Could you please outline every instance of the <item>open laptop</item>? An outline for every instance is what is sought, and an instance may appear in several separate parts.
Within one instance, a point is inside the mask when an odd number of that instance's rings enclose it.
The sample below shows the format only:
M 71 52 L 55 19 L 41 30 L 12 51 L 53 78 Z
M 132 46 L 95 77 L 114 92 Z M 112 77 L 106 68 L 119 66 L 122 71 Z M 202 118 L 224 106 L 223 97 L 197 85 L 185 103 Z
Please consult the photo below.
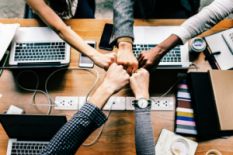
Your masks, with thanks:
M 147 50 L 154 47 L 156 45 L 163 41 L 177 30 L 178 26 L 135 26 L 134 29 L 134 34 L 135 38 L 133 48 L 135 56 L 138 57 L 141 52 L 142 51 Z M 170 51 L 164 56 L 159 64 L 158 68 L 171 69 L 187 69 L 191 63 L 189 59 L 188 43 L 184 45 L 178 46 L 173 49 Z
M 56 133 L 67 121 L 65 116 L 32 115 L 18 115 L 0 114 L 0 121 L 9 138 L 7 151 L 7 155 L 34 155 L 39 154 L 48 143 L 51 139 Z
M 70 60 L 70 46 L 57 35 L 54 31 L 47 27 L 21 27 L 17 29 L 17 30 L 11 46 L 9 65 L 14 66 L 22 66 L 31 68 L 36 67 L 38 68 L 45 67 L 67 66 L 69 64 Z

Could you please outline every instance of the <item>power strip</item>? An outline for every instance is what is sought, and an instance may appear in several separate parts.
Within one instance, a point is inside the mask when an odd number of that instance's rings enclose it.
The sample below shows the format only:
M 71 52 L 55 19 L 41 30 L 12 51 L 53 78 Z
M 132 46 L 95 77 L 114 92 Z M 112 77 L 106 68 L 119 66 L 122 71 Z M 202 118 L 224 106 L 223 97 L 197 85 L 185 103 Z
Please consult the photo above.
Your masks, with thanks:
M 60 110 L 76 110 L 81 109 L 81 108 L 86 102 L 86 97 L 84 96 L 77 97 L 67 96 L 57 96 L 55 99 L 55 109 Z M 123 97 L 113 96 L 108 100 L 103 109 L 104 110 L 121 110 L 119 111 L 128 110 L 134 110 L 134 106 L 132 105 L 132 101 L 136 99 L 133 97 Z M 152 101 L 152 108 L 150 109 L 157 111 L 157 110 L 162 111 L 170 111 L 174 110 L 175 106 L 175 97 L 171 96 L 172 97 L 151 97 Z
M 156 111 L 170 111 L 174 110 L 175 106 L 175 97 L 171 97 L 173 96 L 169 97 L 151 97 L 152 101 L 152 103 L 151 110 Z M 126 97 L 126 110 L 133 110 L 135 109 L 133 105 L 132 106 L 132 101 L 136 99 L 133 97 Z
M 78 110 L 79 108 L 79 97 L 67 96 L 57 96 L 55 99 L 55 109 L 58 110 Z
M 152 101 L 152 110 L 156 110 L 167 111 L 171 111 L 175 109 L 175 97 L 171 96 L 172 97 L 151 97 Z
M 111 110 L 109 109 L 116 110 L 125 110 L 126 108 L 126 104 L 125 106 L 126 101 L 126 97 L 117 97 L 113 96 L 112 98 L 111 96 L 105 105 L 103 109 L 104 110 Z

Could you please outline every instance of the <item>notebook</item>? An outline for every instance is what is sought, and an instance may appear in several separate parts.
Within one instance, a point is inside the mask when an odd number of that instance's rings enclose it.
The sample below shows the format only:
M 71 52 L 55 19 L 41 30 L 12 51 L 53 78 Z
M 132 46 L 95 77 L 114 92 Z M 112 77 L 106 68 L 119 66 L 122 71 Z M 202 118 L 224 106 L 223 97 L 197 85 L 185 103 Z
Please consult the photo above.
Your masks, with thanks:
M 214 34 L 206 37 L 205 38 L 206 41 L 209 49 L 204 52 L 212 67 L 212 68 L 217 69 L 225 70 L 232 69 L 233 67 L 233 28 L 220 32 Z
M 1 24 L 0 22 L 0 35 L 1 33 L 0 38 L 0 61 L 1 61 L 5 53 L 13 38 L 15 34 L 17 29 L 20 25 L 18 24 Z
M 12 42 L 10 53 L 9 64 L 11 66 L 19 66 L 22 68 L 29 68 L 60 67 L 67 66 L 70 62 L 70 46 L 64 41 L 51 29 L 47 27 L 21 27 L 17 29 L 15 36 Z
M 209 73 L 211 81 L 212 87 L 213 92 L 216 106 L 218 114 L 220 126 L 221 131 L 222 130 L 233 130 L 233 121 L 231 120 L 233 117 L 233 71 L 227 71 L 215 70 L 211 70 Z
M 190 94 L 189 89 L 186 78 L 179 83 L 176 97 L 177 101 L 176 99 L 177 104 L 176 111 L 175 131 L 177 134 L 186 135 L 197 135 L 196 126 L 196 124 L 194 120 L 193 111 L 192 107 Z
M 189 83 L 192 102 L 192 106 L 194 111 L 194 116 L 196 124 L 197 134 L 197 140 L 199 141 L 203 141 L 221 137 L 224 136 L 233 135 L 233 130 L 221 130 L 220 125 L 219 117 L 215 102 L 214 95 L 210 78 L 209 73 L 205 72 L 192 72 L 188 74 L 188 83 Z
M 29 155 L 38 154 L 43 150 L 51 139 L 63 125 L 67 122 L 66 117 L 67 116 L 37 115 L 20 115 L 4 114 L 0 114 L 0 121 L 9 138 L 7 151 L 7 155 L 12 155 L 16 154 L 25 155 L 31 154 Z

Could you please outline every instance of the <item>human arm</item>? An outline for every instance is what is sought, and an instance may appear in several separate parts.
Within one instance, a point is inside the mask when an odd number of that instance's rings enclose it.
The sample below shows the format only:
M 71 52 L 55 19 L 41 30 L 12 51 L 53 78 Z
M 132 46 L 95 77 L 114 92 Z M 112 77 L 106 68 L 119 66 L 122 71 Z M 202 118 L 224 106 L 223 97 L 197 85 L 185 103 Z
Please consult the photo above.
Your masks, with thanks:
M 30 6 L 45 23 L 55 31 L 57 32 L 59 36 L 77 50 L 81 52 L 91 58 L 99 67 L 107 69 L 112 62 L 115 61 L 115 53 L 107 54 L 103 54 L 98 52 L 98 51 L 87 44 L 86 44 L 82 38 L 69 27 L 65 24 L 59 16 L 46 4 L 44 0 L 27 0 L 28 5 Z
M 153 130 L 151 121 L 151 117 L 150 113 L 151 109 L 151 105 L 147 106 L 149 107 L 144 108 L 140 108 L 134 105 L 135 109 L 135 137 L 136 151 L 138 155 L 155 155 L 155 148 Z M 133 74 L 130 79 L 130 85 L 136 99 L 138 100 L 143 98 L 149 100 L 149 72 L 142 68 L 138 70 Z
M 199 13 L 185 21 L 173 34 L 159 44 L 159 46 L 151 49 L 152 50 L 142 52 L 141 56 L 139 58 L 139 62 L 140 66 L 142 66 L 146 68 L 149 68 L 153 65 L 158 65 L 159 62 L 164 55 L 171 49 L 177 45 L 186 43 L 186 41 L 205 31 L 213 26 L 223 19 L 231 13 L 233 12 L 233 0 L 215 0 L 215 1 L 211 3 L 211 4 L 200 11 Z
M 76 151 L 80 146 L 92 132 L 103 124 L 107 119 L 103 112 L 101 110 L 110 96 L 114 93 L 118 91 L 123 87 L 129 82 L 129 76 L 122 66 L 116 65 L 114 62 L 109 68 L 103 81 L 86 104 L 80 109 L 80 111 L 75 114 L 73 118 L 64 125 L 56 134 L 52 139 L 45 149 L 41 154 L 44 155 L 54 155 L 75 154 Z
M 128 72 L 129 73 L 136 71 L 138 67 L 138 62 L 133 53 L 132 48 L 133 39 L 134 37 L 133 32 L 134 16 L 133 18 L 134 9 L 133 11 L 134 5 L 134 0 L 117 0 L 113 1 L 113 9 L 114 13 L 113 20 L 114 27 L 113 30 L 113 34 L 111 40 L 111 44 L 115 44 L 117 47 L 117 63 L 123 65 Z

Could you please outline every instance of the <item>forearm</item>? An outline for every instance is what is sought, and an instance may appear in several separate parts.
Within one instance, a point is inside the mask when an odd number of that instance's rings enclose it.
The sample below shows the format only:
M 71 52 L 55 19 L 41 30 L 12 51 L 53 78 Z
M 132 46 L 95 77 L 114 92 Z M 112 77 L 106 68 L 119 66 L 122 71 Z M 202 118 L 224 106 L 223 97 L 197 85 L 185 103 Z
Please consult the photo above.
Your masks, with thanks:
M 72 119 L 64 125 L 52 139 L 45 149 L 41 154 L 44 155 L 54 155 L 54 154 L 58 155 L 71 154 L 75 154 L 75 153 L 80 146 L 92 132 L 103 124 L 107 119 L 105 115 L 103 114 L 101 110 L 92 104 L 90 104 L 86 103 L 80 110 L 78 113 L 76 113 Z
M 157 52 L 155 53 L 161 57 L 161 58 L 168 52 L 176 46 L 182 44 L 182 41 L 181 40 L 177 35 L 173 34 L 171 35 L 163 41 L 153 48 L 152 49 L 151 48 L 152 52 Z
M 27 0 L 27 2 L 43 21 L 50 27 L 55 31 L 57 32 L 60 37 L 72 46 L 72 47 L 88 56 L 91 58 L 98 52 L 93 48 L 86 44 L 80 36 L 74 32 L 71 28 L 67 26 L 57 14 L 43 1 L 45 0 L 36 0 L 38 1 L 32 0 Z
M 183 43 L 195 36 L 205 31 L 213 26 L 233 12 L 233 0 L 216 0 L 208 6 L 204 8 L 197 14 L 184 22 L 178 30 L 173 34 L 175 34 L 181 38 Z
M 105 104 L 109 98 L 114 92 L 111 88 L 111 85 L 108 85 L 104 83 L 102 83 L 98 89 L 93 93 L 92 97 L 90 97 L 89 102 L 91 103 L 95 103 L 95 107 L 96 106 L 100 109 L 102 109 Z
M 70 28 L 66 26 L 67 27 L 63 27 L 65 28 L 60 30 L 62 31 L 58 31 L 60 32 L 58 33 L 61 38 L 67 42 L 74 48 L 80 52 L 86 55 L 93 60 L 93 56 L 95 56 L 98 52 L 98 51 L 90 46 L 86 43 L 84 41 L 81 37 Z
M 155 155 L 155 148 L 154 139 L 153 130 L 151 122 L 150 107 L 149 107 L 145 109 L 137 109 L 136 107 L 135 114 L 135 139 L 136 149 L 137 155 Z
M 132 38 L 134 37 L 133 33 L 133 29 L 134 19 L 133 15 L 134 9 L 133 11 L 134 4 L 134 0 L 114 0 L 113 3 L 113 8 L 114 14 L 113 21 L 114 27 L 113 31 L 113 35 L 111 39 L 111 43 L 117 42 L 116 41 L 116 39 L 123 37 L 128 37 Z

